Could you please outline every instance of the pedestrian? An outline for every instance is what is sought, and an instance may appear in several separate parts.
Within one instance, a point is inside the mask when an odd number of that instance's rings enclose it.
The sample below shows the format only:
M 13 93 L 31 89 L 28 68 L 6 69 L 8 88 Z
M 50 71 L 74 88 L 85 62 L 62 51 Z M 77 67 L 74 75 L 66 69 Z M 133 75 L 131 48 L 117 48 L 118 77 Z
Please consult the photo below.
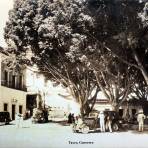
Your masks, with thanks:
M 69 113 L 68 118 L 68 123 L 72 123 L 72 115 L 73 114 Z
M 100 111 L 100 113 L 98 117 L 100 120 L 100 124 L 101 132 L 105 132 L 105 116 L 103 111 Z
M 106 116 L 106 129 L 108 130 L 109 128 L 109 132 L 112 132 L 112 128 L 111 125 L 112 122 L 111 117 L 112 119 L 111 114 L 108 113 Z
M 64 112 L 64 121 L 68 122 L 68 119 L 67 114 L 68 113 Z
M 137 119 L 139 127 L 139 129 L 138 127 L 139 132 L 143 132 L 144 128 L 144 123 L 145 115 L 144 115 L 142 110 L 140 110 L 138 114 Z
M 30 110 L 28 108 L 28 118 L 30 118 Z
M 29 118 L 28 111 L 27 109 L 25 112 L 25 118 L 23 119 L 28 119 Z
M 48 109 L 45 108 L 43 111 L 43 115 L 46 123 L 48 122 Z
M 22 124 L 24 124 L 23 120 L 24 122 L 24 115 L 23 114 L 19 114 L 20 118 L 20 127 L 24 127 L 24 125 Z
M 72 123 L 75 123 L 75 118 L 73 113 L 71 116 Z
M 17 113 L 15 115 L 15 119 L 16 127 L 19 128 L 20 126 L 21 118 L 21 114 Z

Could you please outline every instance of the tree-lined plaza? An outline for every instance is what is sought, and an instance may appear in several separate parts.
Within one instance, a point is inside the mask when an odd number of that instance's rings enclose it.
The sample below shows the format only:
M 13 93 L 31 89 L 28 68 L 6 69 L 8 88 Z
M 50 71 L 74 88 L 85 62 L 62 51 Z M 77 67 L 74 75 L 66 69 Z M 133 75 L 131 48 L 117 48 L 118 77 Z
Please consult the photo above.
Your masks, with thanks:
M 8 45 L 7 51 L 10 55 L 15 53 L 16 57 L 17 63 L 22 64 L 37 64 L 41 72 L 50 80 L 60 83 L 64 86 L 67 87 L 71 94 L 80 105 L 81 116 L 87 115 L 92 111 L 97 98 L 97 92 L 102 91 L 105 96 L 114 107 L 115 110 L 118 110 L 122 103 L 133 95 L 137 98 L 143 100 L 147 100 L 148 96 L 148 24 L 148 3 L 144 1 L 132 0 L 52 0 L 15 0 L 14 7 L 9 13 L 9 19 L 6 24 L 4 37 Z M 28 60 L 27 56 L 28 50 L 31 50 L 33 54 Z
M 1 148 L 27 148 L 25 147 L 32 148 L 77 148 L 75 147 L 82 148 L 94 148 L 98 147 L 107 148 L 111 148 L 115 147 L 122 148 L 146 148 L 148 144 L 147 137 L 147 131 L 142 134 L 135 131 L 122 132 L 110 133 L 98 133 L 80 134 L 72 133 L 71 128 L 70 126 L 62 126 L 58 124 L 53 123 L 47 124 L 34 124 L 31 126 L 29 128 L 27 124 L 26 127 L 20 128 L 16 128 L 15 125 L 0 126 L 0 142 Z

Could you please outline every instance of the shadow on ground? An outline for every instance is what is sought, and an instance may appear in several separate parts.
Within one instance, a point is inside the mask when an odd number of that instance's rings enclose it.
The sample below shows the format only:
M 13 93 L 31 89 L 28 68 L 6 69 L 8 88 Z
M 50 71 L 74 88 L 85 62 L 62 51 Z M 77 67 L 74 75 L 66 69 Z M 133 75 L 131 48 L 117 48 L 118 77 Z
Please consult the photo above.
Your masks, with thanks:
M 57 123 L 63 126 L 70 126 L 69 122 L 68 124 L 67 121 L 49 121 L 52 123 Z

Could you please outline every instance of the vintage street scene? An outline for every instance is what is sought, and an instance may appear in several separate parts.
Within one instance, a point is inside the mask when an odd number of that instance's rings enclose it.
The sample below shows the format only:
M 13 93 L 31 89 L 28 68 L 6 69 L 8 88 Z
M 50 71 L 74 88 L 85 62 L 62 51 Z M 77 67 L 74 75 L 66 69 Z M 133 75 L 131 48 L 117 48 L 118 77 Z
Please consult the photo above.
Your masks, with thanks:
M 148 0 L 8 0 L 2 1 L 0 1 L 0 100 L 0 148 L 102 148 L 148 148 L 148 41 Z

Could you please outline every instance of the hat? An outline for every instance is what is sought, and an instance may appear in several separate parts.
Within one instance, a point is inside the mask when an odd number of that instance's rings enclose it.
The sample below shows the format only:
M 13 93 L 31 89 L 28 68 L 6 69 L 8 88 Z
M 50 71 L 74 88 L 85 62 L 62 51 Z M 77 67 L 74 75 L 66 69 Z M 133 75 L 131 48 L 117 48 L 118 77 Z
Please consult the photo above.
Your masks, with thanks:
M 139 113 L 143 113 L 143 110 L 139 110 L 138 114 Z
M 100 114 L 103 114 L 103 111 L 100 111 Z

